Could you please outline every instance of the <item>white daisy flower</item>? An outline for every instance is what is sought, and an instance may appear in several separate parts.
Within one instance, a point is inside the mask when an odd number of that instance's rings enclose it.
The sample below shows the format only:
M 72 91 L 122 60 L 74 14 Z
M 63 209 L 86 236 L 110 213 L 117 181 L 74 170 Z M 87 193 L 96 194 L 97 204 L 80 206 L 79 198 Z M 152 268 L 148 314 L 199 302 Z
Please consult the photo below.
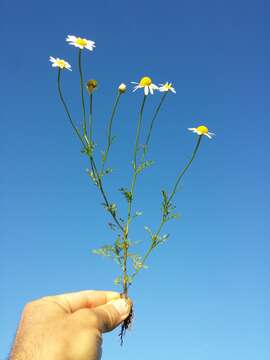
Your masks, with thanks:
M 66 69 L 71 71 L 71 65 L 67 62 L 64 60 L 59 58 L 55 58 L 51 56 L 50 55 L 49 61 L 52 62 L 52 67 L 58 67 L 62 69 Z
M 204 135 L 211 139 L 215 134 L 210 132 L 209 131 L 207 127 L 203 125 L 201 125 L 196 128 L 188 128 L 188 130 L 193 131 L 191 132 L 196 133 L 201 136 L 202 135 Z
M 82 49 L 86 48 L 87 49 L 92 52 L 95 47 L 95 42 L 90 40 L 84 39 L 86 38 L 77 37 L 73 35 L 68 35 L 66 39 L 66 40 L 69 44 L 79 48 Z
M 134 88 L 133 92 L 140 88 L 144 88 L 144 92 L 146 96 L 147 95 L 149 94 L 149 91 L 153 96 L 154 90 L 158 90 L 159 88 L 158 86 L 152 83 L 152 79 L 149 77 L 142 77 L 139 83 L 135 82 L 132 82 L 132 84 L 136 84 L 136 86 Z
M 170 91 L 174 93 L 176 93 L 175 89 L 176 88 L 172 87 L 172 83 L 167 82 L 164 84 L 158 84 L 160 85 L 159 90 L 159 91 L 163 92 L 167 92 Z

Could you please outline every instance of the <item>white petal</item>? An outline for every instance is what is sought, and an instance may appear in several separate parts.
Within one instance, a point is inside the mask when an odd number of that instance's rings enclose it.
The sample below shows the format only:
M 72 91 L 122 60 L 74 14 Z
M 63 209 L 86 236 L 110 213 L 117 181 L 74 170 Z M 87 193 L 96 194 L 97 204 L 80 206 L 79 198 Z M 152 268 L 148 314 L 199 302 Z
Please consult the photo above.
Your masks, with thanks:
M 176 92 L 174 88 L 171 88 L 171 91 L 176 94 Z
M 131 84 L 138 84 L 138 82 L 131 82 Z
M 149 93 L 149 88 L 150 87 L 146 86 L 145 85 L 144 90 L 145 95 L 148 95 Z
M 66 41 L 69 41 L 76 42 L 77 38 L 76 36 L 72 35 L 68 35 L 66 39 Z
M 210 137 L 209 133 L 205 133 L 204 135 L 211 139 L 211 135 Z
M 91 51 L 93 51 L 93 50 L 95 46 L 94 46 L 88 42 L 86 46 L 84 47 L 87 49 Z
M 95 44 L 95 42 L 90 40 L 87 40 L 88 44 L 87 45 L 89 46 L 96 47 Z

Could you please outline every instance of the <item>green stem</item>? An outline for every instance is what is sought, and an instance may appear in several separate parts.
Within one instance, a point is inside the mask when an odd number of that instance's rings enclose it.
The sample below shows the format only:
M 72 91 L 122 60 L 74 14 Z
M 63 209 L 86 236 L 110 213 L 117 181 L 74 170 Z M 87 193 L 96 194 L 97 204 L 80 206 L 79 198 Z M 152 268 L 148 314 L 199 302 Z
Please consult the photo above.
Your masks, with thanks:
M 191 158 L 183 170 L 178 177 L 172 192 L 168 200 L 169 204 L 175 194 L 178 186 L 183 176 L 190 166 L 194 159 L 196 155 L 200 145 L 202 137 L 202 135 L 200 135 L 197 142 L 193 152 Z M 139 272 L 143 267 L 147 259 L 153 250 L 158 244 L 153 241 L 152 242 L 145 254 L 142 260 L 142 266 L 135 271 L 132 276 L 132 281 L 134 278 Z M 162 215 L 162 219 L 158 229 L 154 236 L 157 240 L 158 238 L 160 233 L 167 220 Z
M 147 97 L 148 96 L 144 95 L 143 100 L 141 106 L 138 122 L 136 135 L 136 139 L 134 149 L 134 166 L 136 169 L 137 161 L 137 153 L 139 141 L 141 126 L 143 112 L 145 104 L 145 102 Z
M 128 248 L 128 244 L 127 240 L 128 238 L 129 226 L 131 222 L 132 219 L 131 214 L 132 205 L 134 194 L 137 177 L 137 155 L 140 135 L 141 129 L 142 118 L 145 104 L 147 96 L 145 95 L 144 95 L 140 110 L 136 134 L 136 138 L 134 147 L 133 166 L 133 175 L 130 193 L 131 193 L 131 198 L 129 202 L 128 209 L 127 221 L 123 238 L 123 290 L 125 295 L 127 295 L 128 284 L 127 283 L 127 268 Z
M 86 148 L 86 146 L 81 135 L 79 131 L 75 125 L 73 121 L 69 110 L 65 100 L 64 99 L 61 88 L 61 70 L 59 67 L 58 74 L 58 90 L 59 96 L 63 105 L 67 115 L 70 123 L 74 131 L 78 137 L 82 144 L 84 148 L 85 150 Z
M 144 95 L 140 110 L 137 128 L 135 145 L 134 146 L 133 166 L 133 175 L 131 187 L 131 201 L 129 202 L 128 213 L 127 225 L 129 225 L 131 218 L 131 210 L 133 198 L 133 196 L 135 188 L 137 176 L 137 154 L 139 142 L 141 128 L 142 118 L 143 113 L 146 99 L 147 97 L 148 96 Z
M 134 277 L 139 273 L 139 272 L 143 267 L 147 259 L 153 250 L 156 246 L 158 244 L 155 244 L 152 240 L 152 242 L 144 256 L 141 262 L 141 267 L 137 268 L 136 270 L 131 277 L 133 282 Z M 156 233 L 155 236 L 158 237 L 163 227 L 166 222 L 167 221 L 162 220 Z
M 128 245 L 127 238 L 128 234 L 127 231 L 124 231 L 123 240 L 123 294 L 127 297 L 128 294 L 128 290 L 127 265 Z
M 82 51 L 83 50 L 79 49 L 78 58 L 78 63 L 80 76 L 80 80 L 81 96 L 82 103 L 83 119 L 83 127 L 84 135 L 88 136 L 87 135 L 86 126 L 86 113 L 85 108 L 84 91 L 84 87 L 83 74 L 82 70 L 81 57 Z
M 91 91 L 90 96 L 90 108 L 89 125 L 89 141 L 92 147 L 93 137 L 93 94 Z
M 94 175 L 98 182 L 98 187 L 100 190 L 102 196 L 107 207 L 109 208 L 110 204 L 109 200 L 108 200 L 107 196 L 103 187 L 102 181 L 99 175 L 99 173 L 94 160 L 93 156 L 89 155 L 90 164 Z M 115 222 L 121 231 L 124 232 L 124 228 L 121 224 L 117 217 L 113 212 L 109 211 Z
M 183 170 L 179 175 L 177 179 L 172 192 L 168 200 L 168 202 L 169 204 L 175 194 L 177 190 L 177 188 L 183 176 L 190 166 L 194 159 L 199 148 L 201 142 L 202 136 L 203 135 L 199 135 L 199 137 L 193 152 L 191 158 Z
M 165 99 L 168 92 L 164 92 L 163 96 L 162 96 L 160 101 L 157 107 L 153 117 L 151 121 L 148 133 L 146 140 L 145 145 L 143 156 L 144 159 L 144 155 L 145 156 L 148 149 L 148 145 L 150 141 L 151 136 L 154 124 L 161 107 Z
M 119 103 L 120 98 L 122 93 L 118 91 L 115 102 L 113 106 L 111 115 L 109 120 L 108 129 L 107 146 L 105 152 L 104 157 L 102 161 L 102 168 L 101 173 L 103 173 L 105 165 L 112 142 L 112 135 L 111 137 L 113 119 L 114 119 L 117 107 Z
M 60 98 L 68 117 L 70 123 L 74 131 L 80 140 L 86 153 L 88 155 L 90 162 L 91 168 L 95 177 L 97 178 L 100 191 L 107 207 L 108 206 L 110 205 L 107 196 L 103 187 L 102 181 L 99 176 L 99 175 L 94 159 L 89 153 L 87 146 L 86 146 L 82 137 L 75 125 L 72 119 L 70 112 L 66 103 L 63 96 L 61 88 L 61 70 L 59 67 L 58 76 L 58 90 Z M 124 228 L 121 224 L 119 220 L 117 219 L 116 215 L 111 212 L 110 213 L 111 215 L 121 231 L 124 232 Z

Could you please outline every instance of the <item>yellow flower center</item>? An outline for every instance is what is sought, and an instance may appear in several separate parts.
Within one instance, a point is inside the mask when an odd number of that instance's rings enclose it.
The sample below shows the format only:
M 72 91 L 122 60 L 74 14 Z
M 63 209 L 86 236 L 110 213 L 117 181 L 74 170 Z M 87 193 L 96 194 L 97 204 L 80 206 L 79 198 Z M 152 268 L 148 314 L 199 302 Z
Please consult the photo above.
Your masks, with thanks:
M 64 60 L 57 60 L 56 62 L 58 66 L 62 68 L 66 67 L 66 64 Z
M 172 84 L 167 82 L 168 83 L 164 84 L 165 91 L 166 90 L 170 90 L 172 88 Z
M 79 38 L 76 39 L 76 43 L 81 46 L 86 46 L 87 44 L 87 40 L 79 37 Z
M 141 78 L 141 79 L 139 83 L 139 86 L 143 87 L 148 86 L 150 86 L 152 83 L 152 81 L 150 77 L 145 77 Z
M 207 127 L 203 125 L 197 127 L 197 131 L 201 133 L 202 134 L 208 134 L 209 131 Z

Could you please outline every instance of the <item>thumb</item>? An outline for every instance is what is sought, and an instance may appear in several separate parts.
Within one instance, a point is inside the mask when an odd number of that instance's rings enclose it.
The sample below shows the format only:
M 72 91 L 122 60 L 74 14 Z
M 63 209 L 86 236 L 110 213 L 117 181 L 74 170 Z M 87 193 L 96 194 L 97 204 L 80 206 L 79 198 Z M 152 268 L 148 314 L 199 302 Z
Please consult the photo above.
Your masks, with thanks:
M 111 301 L 106 304 L 90 309 L 82 309 L 77 312 L 77 316 L 80 315 L 80 318 L 85 322 L 87 322 L 87 325 L 92 328 L 94 327 L 102 333 L 110 331 L 117 327 L 119 325 L 127 318 L 131 310 L 132 303 L 130 299 L 119 298 L 119 299 Z

